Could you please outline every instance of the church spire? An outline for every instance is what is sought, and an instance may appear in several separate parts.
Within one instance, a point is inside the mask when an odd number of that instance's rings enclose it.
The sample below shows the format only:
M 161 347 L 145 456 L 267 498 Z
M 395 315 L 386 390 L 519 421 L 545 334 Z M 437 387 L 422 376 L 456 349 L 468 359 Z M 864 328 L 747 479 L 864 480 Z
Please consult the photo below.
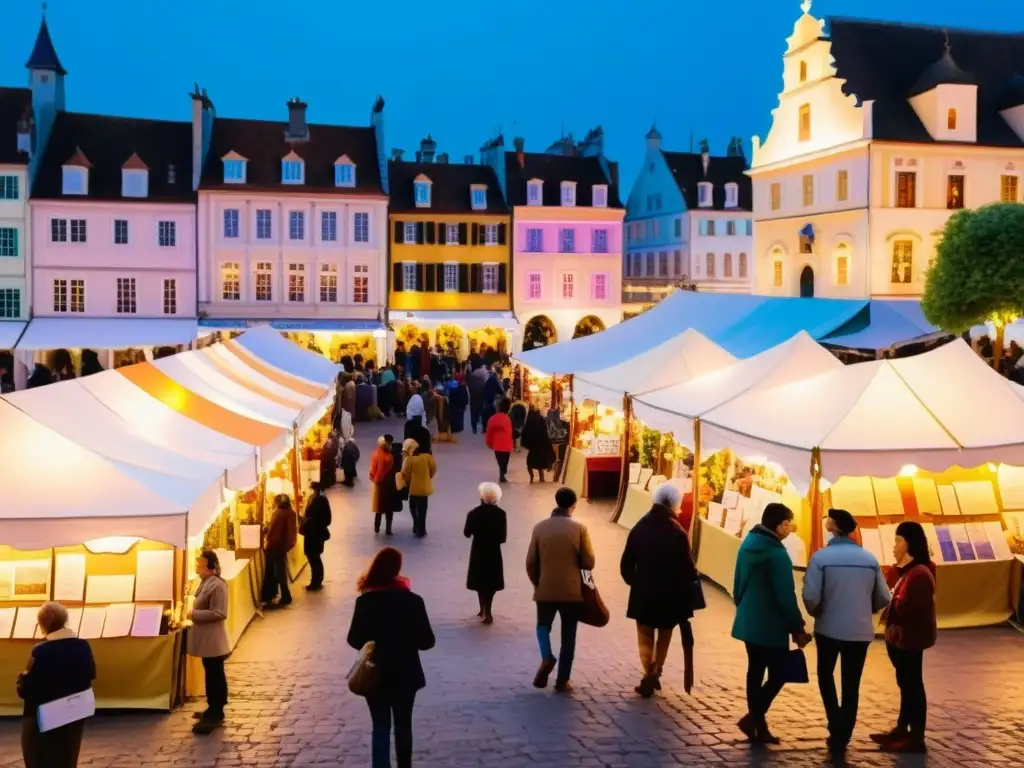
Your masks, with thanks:
M 26 66 L 28 70 L 36 70 L 51 71 L 59 75 L 67 75 L 66 71 L 61 64 L 50 35 L 46 19 L 46 3 L 43 2 L 43 16 L 35 44 Z

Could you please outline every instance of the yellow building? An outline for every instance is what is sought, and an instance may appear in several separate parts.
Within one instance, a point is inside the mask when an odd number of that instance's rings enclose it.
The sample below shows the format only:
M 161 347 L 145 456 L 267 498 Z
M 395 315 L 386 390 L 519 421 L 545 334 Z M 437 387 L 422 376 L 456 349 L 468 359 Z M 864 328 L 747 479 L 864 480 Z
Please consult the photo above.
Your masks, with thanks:
M 470 163 L 449 163 L 446 155 L 434 156 L 434 142 L 428 138 L 423 141 L 415 163 L 395 158 L 389 164 L 390 221 L 391 227 L 390 260 L 389 319 L 399 341 L 421 340 L 425 334 L 433 344 L 453 342 L 464 354 L 481 343 L 511 349 L 509 336 L 516 328 L 510 291 L 511 215 L 492 167 Z

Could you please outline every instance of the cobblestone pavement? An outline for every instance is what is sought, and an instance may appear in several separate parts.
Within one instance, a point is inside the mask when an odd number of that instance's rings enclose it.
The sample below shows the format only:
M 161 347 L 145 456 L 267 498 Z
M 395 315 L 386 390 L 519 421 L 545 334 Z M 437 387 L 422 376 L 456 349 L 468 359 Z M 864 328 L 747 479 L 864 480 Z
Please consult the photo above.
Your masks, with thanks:
M 633 768 L 680 765 L 781 765 L 797 767 L 825 765 L 823 713 L 815 685 L 789 687 L 779 696 L 769 718 L 784 744 L 766 751 L 752 751 L 734 726 L 741 712 L 745 659 L 742 646 L 728 636 L 733 609 L 727 596 L 708 586 L 709 608 L 694 621 L 697 646 L 697 685 L 691 697 L 682 692 L 681 649 L 675 642 L 666 670 L 664 694 L 647 701 L 632 693 L 639 676 L 634 626 L 625 619 L 626 590 L 616 570 L 626 532 L 607 522 L 609 506 L 581 503 L 577 516 L 589 525 L 597 553 L 596 579 L 614 616 L 606 629 L 581 628 L 571 698 L 533 689 L 530 684 L 538 661 L 533 625 L 534 611 L 523 566 L 532 523 L 551 512 L 553 485 L 527 485 L 523 454 L 513 456 L 511 479 L 502 503 L 509 515 L 509 541 L 505 548 L 506 590 L 495 599 L 495 625 L 479 625 L 475 596 L 464 589 L 468 544 L 461 534 L 465 514 L 475 502 L 476 485 L 496 475 L 495 463 L 478 436 L 464 435 L 460 444 L 437 446 L 438 490 L 430 502 L 427 539 L 413 539 L 407 513 L 397 516 L 393 538 L 373 535 L 366 478 L 370 448 L 384 427 L 359 426 L 363 477 L 354 491 L 331 490 L 335 526 L 326 552 L 327 580 L 325 591 L 311 595 L 299 590 L 294 605 L 254 621 L 227 666 L 231 695 L 226 728 L 201 739 L 191 734 L 193 704 L 180 713 L 101 716 L 89 724 L 80 764 L 91 768 L 139 766 L 369 766 L 369 718 L 364 703 L 349 693 L 343 678 L 355 655 L 345 642 L 354 596 L 354 580 L 375 550 L 386 542 L 402 548 L 414 589 L 424 596 L 437 636 L 437 648 L 423 655 L 428 685 L 418 698 L 415 714 L 416 765 L 437 768 Z M 896 759 L 875 752 L 865 735 L 893 724 L 898 693 L 882 645 L 872 645 L 862 688 L 860 721 L 849 758 L 851 765 L 1000 766 L 1024 761 L 1024 638 L 1008 627 L 943 633 L 937 647 L 926 655 L 931 750 L 927 758 Z M 17 720 L 0 721 L 0 766 L 21 766 Z

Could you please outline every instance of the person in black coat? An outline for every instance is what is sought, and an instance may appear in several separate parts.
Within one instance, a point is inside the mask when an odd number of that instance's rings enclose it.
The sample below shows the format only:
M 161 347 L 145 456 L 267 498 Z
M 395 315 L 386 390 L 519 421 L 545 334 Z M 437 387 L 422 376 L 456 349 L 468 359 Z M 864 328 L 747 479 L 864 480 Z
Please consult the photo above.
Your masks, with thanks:
M 428 454 L 432 454 L 431 445 L 431 437 L 429 429 L 425 426 L 419 418 L 413 418 L 405 422 L 403 441 L 407 439 L 415 439 L 419 447 L 419 453 Z
M 472 539 L 467 580 L 467 589 L 478 592 L 480 611 L 477 616 L 486 624 L 493 624 L 492 604 L 495 593 L 504 589 L 503 564 L 501 545 L 507 541 L 507 519 L 505 511 L 498 506 L 502 495 L 500 487 L 494 483 L 486 482 L 479 485 L 480 504 L 468 513 L 464 528 L 464 536 Z
M 332 521 L 332 515 L 329 499 L 322 493 L 320 482 L 311 482 L 312 495 L 300 525 L 300 532 L 303 536 L 303 548 L 310 565 L 311 581 L 305 590 L 316 591 L 322 589 L 324 574 L 322 558 L 325 543 L 330 537 L 329 527 Z
M 45 640 L 32 648 L 26 670 L 17 676 L 17 692 L 24 701 L 22 736 L 22 750 L 26 768 L 74 768 L 78 762 L 85 720 L 79 720 L 45 732 L 39 732 L 37 713 L 41 705 L 90 689 L 96 676 L 96 668 L 90 645 L 86 640 L 77 638 L 72 630 L 65 628 L 68 618 L 67 610 L 60 603 L 48 602 L 39 608 L 38 617 L 39 628 L 45 633 Z
M 654 492 L 654 507 L 631 529 L 620 563 L 620 574 L 630 588 L 627 617 L 636 621 L 643 678 L 635 690 L 647 699 L 660 689 L 660 678 L 675 625 L 683 624 L 684 646 L 689 633 L 689 619 L 693 617 L 692 587 L 698 577 L 692 558 L 687 534 L 678 521 L 676 514 L 682 499 L 681 491 L 673 485 L 662 485 Z M 692 671 L 688 666 L 687 691 Z
M 32 372 L 28 379 L 26 388 L 30 389 L 51 384 L 55 380 L 52 372 L 47 366 L 41 363 L 36 363 Z
M 411 768 L 413 743 L 412 728 L 412 712 L 416 693 L 426 685 L 419 654 L 434 647 L 435 639 L 422 598 L 411 591 L 410 581 L 401 575 L 402 555 L 397 549 L 386 547 L 378 552 L 366 573 L 360 578 L 357 586 L 360 594 L 356 601 L 347 641 L 352 648 L 360 650 L 369 642 L 374 642 L 373 658 L 379 672 L 379 686 L 375 694 L 367 698 L 372 721 L 371 765 L 376 766 L 389 766 L 391 724 L 394 723 L 395 747 L 398 768 Z
M 521 444 L 527 451 L 526 461 L 531 484 L 534 479 L 534 471 L 537 471 L 540 482 L 544 482 L 544 473 L 552 468 L 555 462 L 555 453 L 546 422 L 535 405 L 531 403 L 522 429 Z

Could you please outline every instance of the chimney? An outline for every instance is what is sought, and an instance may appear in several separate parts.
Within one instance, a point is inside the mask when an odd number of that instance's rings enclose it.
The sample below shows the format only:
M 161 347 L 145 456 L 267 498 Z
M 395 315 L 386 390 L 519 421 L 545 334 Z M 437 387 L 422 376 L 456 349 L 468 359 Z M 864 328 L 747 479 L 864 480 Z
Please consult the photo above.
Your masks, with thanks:
M 289 115 L 288 120 L 288 125 L 285 132 L 285 138 L 289 141 L 305 141 L 309 139 L 309 130 L 306 121 L 306 112 L 307 104 L 301 101 L 297 96 L 287 102 L 288 111 Z
M 420 142 L 420 152 L 422 155 L 423 162 L 430 163 L 434 162 L 436 147 L 436 143 L 428 132 L 428 135 Z
M 709 145 L 707 139 L 702 139 L 700 142 L 700 151 L 703 171 L 703 175 L 707 177 L 710 160 Z
M 449 164 L 449 157 L 448 153 L 441 153 L 437 158 L 437 162 L 441 164 Z
M 402 162 L 404 150 L 399 148 L 392 148 L 392 160 L 395 162 Z
M 198 189 L 201 172 L 207 156 L 215 118 L 215 111 L 214 106 L 205 89 L 201 89 L 195 82 L 191 95 L 192 105 L 192 190 Z
M 519 168 L 522 169 L 525 167 L 525 138 L 518 136 L 513 139 L 513 143 Z
M 473 165 L 474 163 L 474 155 L 469 154 L 471 155 L 465 155 L 464 158 L 464 163 L 468 165 Z
M 580 155 L 586 157 L 599 157 L 603 155 L 603 128 L 599 125 L 587 133 L 584 139 L 577 148 Z

